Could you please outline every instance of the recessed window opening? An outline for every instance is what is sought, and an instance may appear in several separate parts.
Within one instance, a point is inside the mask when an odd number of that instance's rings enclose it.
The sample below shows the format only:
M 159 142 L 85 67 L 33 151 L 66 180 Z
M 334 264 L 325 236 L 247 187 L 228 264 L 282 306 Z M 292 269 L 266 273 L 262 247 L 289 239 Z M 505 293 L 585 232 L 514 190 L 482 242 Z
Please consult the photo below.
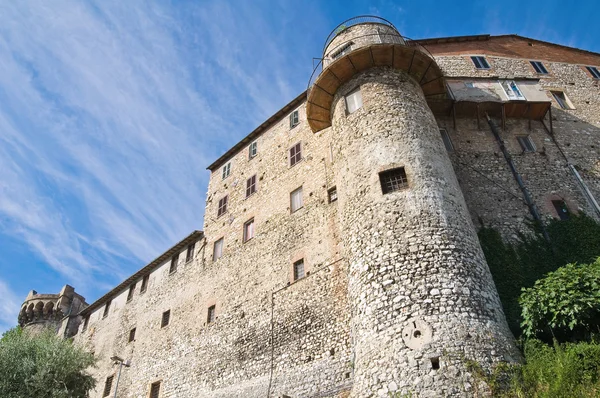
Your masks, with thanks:
M 213 305 L 209 307 L 207 313 L 207 324 L 213 323 L 215 321 L 216 313 L 216 305 Z
M 220 239 L 214 242 L 213 253 L 213 261 L 215 261 L 221 257 L 223 253 L 223 250 L 224 238 L 220 238 Z
M 136 284 L 137 283 L 132 283 L 134 284 L 130 285 L 127 297 L 127 302 L 131 301 L 134 295 Z
M 106 379 L 102 397 L 108 397 L 110 394 L 111 389 L 114 376 L 115 375 L 112 375 L 106 378 Z
M 551 93 L 554 98 L 558 104 L 562 109 L 573 109 L 573 108 L 569 100 L 564 92 L 560 91 L 551 91 Z
M 600 79 L 600 72 L 598 68 L 593 66 L 587 66 L 586 68 L 591 75 L 596 79 Z
M 223 179 L 227 178 L 230 174 L 231 166 L 231 162 L 229 162 L 225 164 L 222 169 L 222 179 Z
M 304 259 L 301 259 L 293 263 L 293 271 L 294 281 L 296 281 L 300 279 L 305 277 Z
M 448 133 L 446 129 L 440 129 L 440 133 L 442 137 L 445 147 L 448 152 L 450 152 L 454 151 L 453 143 L 452 142 Z
M 195 244 L 195 242 L 188 245 L 186 255 L 186 262 L 188 262 L 192 260 L 194 256 Z
M 525 98 L 515 82 L 513 81 L 502 81 L 501 84 L 505 92 L 509 99 L 510 100 L 524 100 L 527 98 Z
M 228 195 L 219 200 L 218 205 L 218 210 L 217 217 L 219 217 L 226 213 L 227 212 L 228 196 Z
M 89 322 L 90 315 L 86 315 L 84 318 L 83 323 L 83 330 L 85 331 L 87 329 Z
M 303 206 L 302 189 L 302 187 L 300 187 L 290 193 L 290 206 L 291 214 L 295 212 Z
M 254 158 L 257 154 L 257 142 L 255 141 L 251 143 L 249 147 L 249 159 L 250 159 Z
M 547 70 L 541 61 L 530 61 L 531 64 L 536 72 L 536 73 L 543 74 L 548 74 L 548 72 Z
M 254 218 L 253 218 L 249 220 L 244 224 L 243 235 L 243 242 L 246 242 L 254 237 Z
M 109 311 L 111 303 L 112 300 L 108 300 L 105 305 L 105 306 L 103 314 L 103 319 L 105 316 L 106 318 L 109 313 Z
M 168 310 L 162 313 L 161 322 L 161 328 L 162 328 L 166 327 L 169 323 L 170 319 L 170 310 Z
M 524 153 L 525 152 L 535 152 L 536 149 L 534 144 L 529 136 L 518 136 L 516 137 Z
M 354 90 L 345 96 L 346 108 L 348 114 L 350 114 L 361 108 L 363 104 L 362 96 L 360 87 Z
M 142 280 L 141 288 L 140 289 L 140 293 L 144 293 L 147 289 L 149 279 L 149 275 L 145 275 Z
M 431 364 L 433 370 L 437 370 L 440 369 L 440 364 L 439 357 L 433 357 L 435 358 L 430 358 Z
M 246 199 L 257 191 L 256 186 L 256 175 L 253 175 L 253 176 L 247 179 L 246 188 Z
M 405 171 L 404 167 L 400 167 L 379 173 L 380 181 L 381 186 L 383 194 L 386 194 L 404 189 L 408 187 L 408 180 Z
M 490 69 L 490 65 L 489 64 L 484 56 L 471 56 L 471 58 L 477 70 L 478 69 Z
M 336 59 L 351 51 L 352 49 L 353 42 L 349 42 L 341 47 L 331 54 L 331 58 L 335 60 Z
M 335 201 L 337 201 L 338 197 L 337 194 L 337 190 L 335 186 L 328 190 L 328 202 L 331 203 Z
M 169 271 L 169 273 L 173 273 L 176 272 L 178 265 L 179 258 L 179 254 L 178 253 L 172 256 Z
M 570 219 L 570 213 L 566 204 L 565 201 L 561 200 L 552 200 L 552 204 L 554 207 L 560 220 L 566 220 Z
M 159 398 L 161 383 L 162 382 L 158 381 L 151 384 L 150 393 L 150 397 L 148 398 Z
M 297 143 L 291 148 L 289 150 L 290 167 L 295 165 L 299 162 L 300 162 L 302 158 L 301 147 L 301 143 Z
M 289 119 L 290 129 L 295 127 L 295 126 L 299 124 L 299 112 L 297 109 L 290 114 Z
M 136 328 L 132 328 L 129 333 L 128 343 L 129 342 L 135 341 L 134 340 L 135 338 Z
M 466 82 L 464 83 L 465 87 L 470 88 L 474 88 L 474 83 L 472 82 Z

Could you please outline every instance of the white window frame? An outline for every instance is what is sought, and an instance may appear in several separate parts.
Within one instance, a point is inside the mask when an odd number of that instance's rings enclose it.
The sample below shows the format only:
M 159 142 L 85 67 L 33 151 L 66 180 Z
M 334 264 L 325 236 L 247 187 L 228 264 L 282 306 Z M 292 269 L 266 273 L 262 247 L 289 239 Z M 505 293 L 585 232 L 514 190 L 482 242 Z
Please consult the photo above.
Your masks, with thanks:
M 231 170 L 231 161 L 229 161 L 223 166 L 222 171 L 222 179 L 226 179 L 230 174 Z
M 503 89 L 505 94 L 509 100 L 526 100 L 526 99 L 522 92 L 514 80 L 503 80 L 499 82 Z
M 516 137 L 519 144 L 524 154 L 526 152 L 531 153 L 536 152 L 536 147 L 533 141 L 529 135 L 517 135 Z
M 224 243 L 224 238 L 222 237 L 214 242 L 213 247 L 213 261 L 215 261 L 222 257 L 223 253 Z
M 249 146 L 249 159 L 256 157 L 257 153 L 257 141 L 253 141 Z
M 301 185 L 300 187 L 296 189 L 290 193 L 290 212 L 293 213 L 297 211 L 303 207 L 303 194 L 302 190 L 303 188 Z
M 347 114 L 351 114 L 355 112 L 359 109 L 363 107 L 363 101 L 360 87 L 357 87 L 345 96 L 346 110 Z

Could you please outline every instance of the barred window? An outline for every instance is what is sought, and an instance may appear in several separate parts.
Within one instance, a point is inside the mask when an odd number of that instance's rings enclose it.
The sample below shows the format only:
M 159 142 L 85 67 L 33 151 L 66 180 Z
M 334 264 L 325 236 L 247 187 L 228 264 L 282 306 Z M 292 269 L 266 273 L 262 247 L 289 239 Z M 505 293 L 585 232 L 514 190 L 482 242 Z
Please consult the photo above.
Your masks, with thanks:
M 106 378 L 106 379 L 102 397 L 108 397 L 110 394 L 112 388 L 112 384 L 114 376 L 115 375 L 112 375 Z
M 337 195 L 337 190 L 335 186 L 328 190 L 328 202 L 331 203 L 335 201 L 337 201 L 338 196 Z
M 256 192 L 256 175 L 253 175 L 253 176 L 248 179 L 247 178 L 246 191 L 246 198 Z
M 150 397 L 148 398 L 159 398 L 161 383 L 162 382 L 158 381 L 151 384 L 150 393 Z
M 404 167 L 384 171 L 379 174 L 381 186 L 383 194 L 386 194 L 400 190 L 408 187 L 408 182 Z
M 208 308 L 207 317 L 207 324 L 209 324 L 215 321 L 216 313 L 216 307 L 217 306 L 213 305 Z
M 293 265 L 294 281 L 298 280 L 304 277 L 305 276 L 304 261 L 305 260 L 301 259 L 297 261 L 293 263 Z
M 170 318 L 170 310 L 166 310 L 168 311 L 163 312 L 161 320 L 161 328 L 165 327 L 169 324 Z
M 293 166 L 299 162 L 302 158 L 301 147 L 301 143 L 297 143 L 291 148 L 289 150 L 290 166 Z
M 228 196 L 226 196 L 219 200 L 218 205 L 218 212 L 217 217 L 219 217 L 226 213 L 227 209 L 228 200 Z

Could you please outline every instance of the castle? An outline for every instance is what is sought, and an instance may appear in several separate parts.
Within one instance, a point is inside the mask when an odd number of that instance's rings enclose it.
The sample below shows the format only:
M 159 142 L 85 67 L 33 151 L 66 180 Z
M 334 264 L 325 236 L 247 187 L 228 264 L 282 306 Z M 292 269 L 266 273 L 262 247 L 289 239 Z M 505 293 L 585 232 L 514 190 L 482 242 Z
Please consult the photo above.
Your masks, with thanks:
M 322 397 L 471 396 L 486 389 L 467 369 L 467 361 L 477 361 L 484 369 L 520 359 L 475 232 L 483 224 L 498 228 L 507 240 L 526 228 L 527 219 L 566 218 L 579 211 L 600 218 L 600 54 L 514 35 L 484 35 L 415 40 L 404 38 L 389 21 L 371 16 L 353 18 L 338 26 L 326 40 L 321 60 L 306 90 L 211 164 L 203 232 L 196 230 L 89 306 L 69 285 L 58 295 L 29 294 L 18 320 L 26 328 L 48 325 L 95 353 L 99 366 L 90 370 L 98 382 L 90 397 L 139 397 Z M 119 372 L 114 356 L 131 363 Z

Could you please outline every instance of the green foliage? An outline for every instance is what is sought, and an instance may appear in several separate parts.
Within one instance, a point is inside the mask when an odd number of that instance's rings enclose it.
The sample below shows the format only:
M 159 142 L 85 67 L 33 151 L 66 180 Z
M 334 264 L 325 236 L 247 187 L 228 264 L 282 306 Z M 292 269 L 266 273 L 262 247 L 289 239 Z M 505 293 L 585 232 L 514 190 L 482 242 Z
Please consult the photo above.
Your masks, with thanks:
M 549 272 L 553 272 L 567 263 L 590 263 L 600 256 L 600 225 L 592 219 L 584 215 L 572 215 L 570 220 L 552 220 L 545 226 L 551 240 L 551 246 L 547 243 L 537 228 L 533 225 L 533 234 L 520 236 L 520 242 L 512 245 L 504 242 L 498 232 L 491 228 L 484 227 L 479 232 L 479 239 L 492 274 L 510 327 L 515 335 L 520 335 L 521 311 L 518 300 L 523 287 L 528 288 L 533 286 L 535 282 Z
M 19 328 L 15 328 L 5 333 L 0 340 L 0 397 L 7 398 L 22 398 L 26 397 L 47 398 L 73 398 L 86 397 L 89 390 L 95 386 L 95 380 L 85 372 L 86 368 L 93 365 L 95 361 L 92 355 L 73 345 L 71 340 L 64 340 L 51 331 L 45 331 L 38 334 L 26 333 Z
M 549 274 L 545 277 L 535 282 L 534 287 L 524 289 L 519 301 L 522 307 L 522 326 L 525 336 L 530 337 L 537 336 L 551 341 L 552 335 L 560 341 L 590 339 L 593 332 L 600 332 L 600 257 L 594 263 L 581 265 L 575 264 L 568 264 Z

